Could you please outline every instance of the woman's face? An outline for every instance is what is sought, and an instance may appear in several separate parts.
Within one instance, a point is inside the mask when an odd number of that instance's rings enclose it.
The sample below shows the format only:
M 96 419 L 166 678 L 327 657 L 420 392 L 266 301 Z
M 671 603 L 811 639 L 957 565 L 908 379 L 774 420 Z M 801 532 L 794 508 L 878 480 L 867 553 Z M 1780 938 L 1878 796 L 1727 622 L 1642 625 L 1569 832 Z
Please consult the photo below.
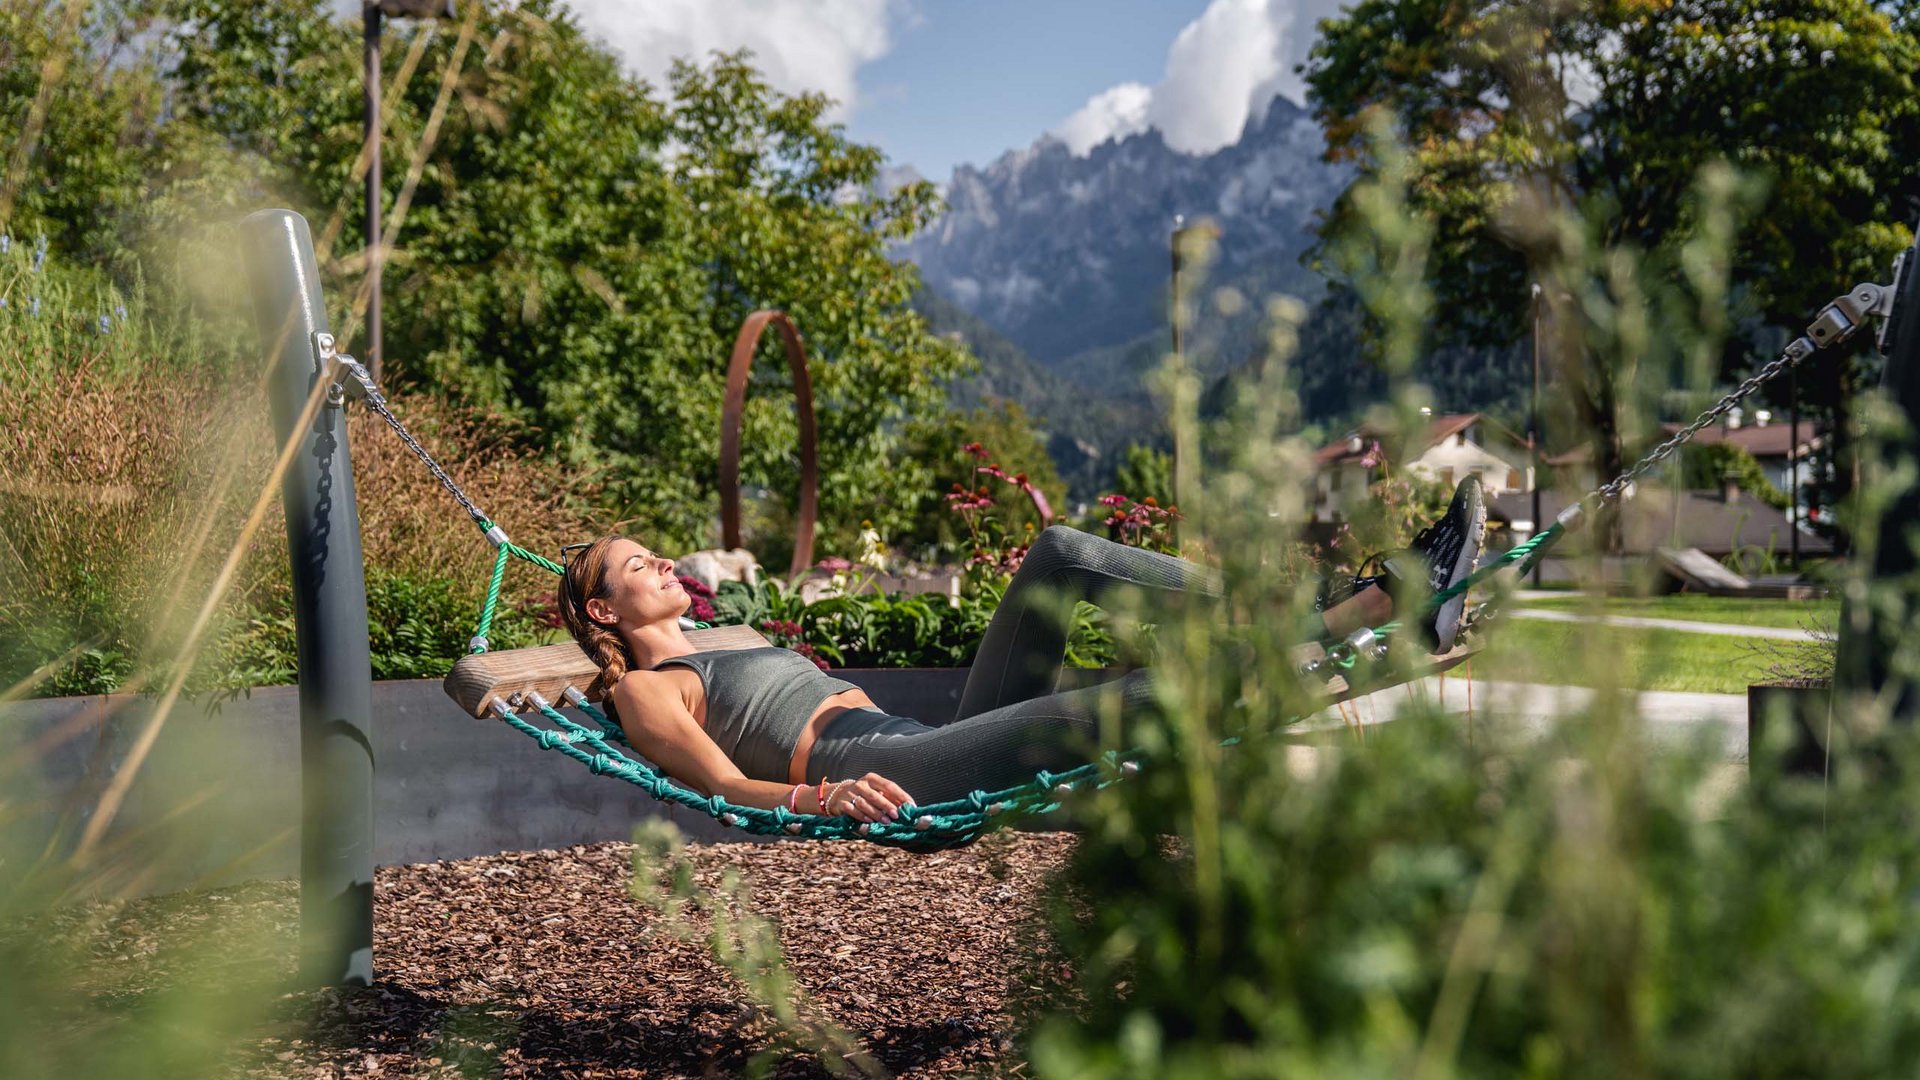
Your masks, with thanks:
M 612 542 L 608 547 L 605 579 L 611 590 L 607 597 L 590 599 L 585 606 L 588 617 L 600 624 L 619 630 L 631 630 L 639 626 L 676 618 L 690 608 L 691 599 L 674 574 L 672 560 L 655 554 L 637 542 L 623 538 Z

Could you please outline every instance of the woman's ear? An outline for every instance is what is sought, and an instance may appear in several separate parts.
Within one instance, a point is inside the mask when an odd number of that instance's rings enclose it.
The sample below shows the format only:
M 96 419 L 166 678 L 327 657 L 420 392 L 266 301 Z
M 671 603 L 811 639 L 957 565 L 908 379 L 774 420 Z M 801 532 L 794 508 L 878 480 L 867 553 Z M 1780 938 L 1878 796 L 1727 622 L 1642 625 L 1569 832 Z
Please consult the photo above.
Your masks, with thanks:
M 599 598 L 594 598 L 587 601 L 585 608 L 586 614 L 591 621 L 602 626 L 613 626 L 617 621 L 617 616 L 606 602 Z

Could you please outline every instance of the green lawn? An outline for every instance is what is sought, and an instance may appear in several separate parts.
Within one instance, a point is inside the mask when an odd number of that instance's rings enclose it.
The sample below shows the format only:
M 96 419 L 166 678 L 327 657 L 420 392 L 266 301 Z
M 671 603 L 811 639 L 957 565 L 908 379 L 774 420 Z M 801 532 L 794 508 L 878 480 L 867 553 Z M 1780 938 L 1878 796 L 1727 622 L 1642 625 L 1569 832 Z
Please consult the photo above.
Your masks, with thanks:
M 1743 694 L 1750 683 L 1759 681 L 1770 660 L 1762 651 L 1792 643 L 1690 632 L 1576 624 L 1515 619 L 1490 627 L 1487 649 L 1472 661 L 1475 678 L 1566 685 L 1622 684 L 1637 689 Z
M 1675 594 L 1655 597 L 1613 597 L 1600 600 L 1601 610 L 1610 615 L 1679 619 L 1775 628 L 1832 628 L 1837 622 L 1839 603 L 1837 599 L 1806 601 L 1709 596 L 1694 594 Z M 1591 611 L 1596 599 L 1582 594 L 1518 601 L 1520 607 L 1545 610 Z

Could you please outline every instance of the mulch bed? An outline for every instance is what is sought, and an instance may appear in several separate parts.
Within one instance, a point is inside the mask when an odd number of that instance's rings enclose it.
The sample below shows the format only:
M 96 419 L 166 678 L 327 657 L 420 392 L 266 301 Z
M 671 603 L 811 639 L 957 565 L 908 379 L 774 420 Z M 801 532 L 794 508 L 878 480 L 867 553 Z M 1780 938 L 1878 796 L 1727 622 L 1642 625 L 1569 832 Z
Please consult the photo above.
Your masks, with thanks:
M 379 869 L 376 882 L 375 985 L 286 995 L 270 1008 L 270 1036 L 244 1048 L 238 1071 L 258 1077 L 538 1076 L 587 1077 L 735 1076 L 763 1054 L 776 1077 L 832 1075 L 818 1055 L 798 1048 L 808 1037 L 782 1031 L 715 956 L 706 938 L 713 919 L 698 911 L 671 921 L 631 896 L 632 844 L 605 844 Z M 775 923 L 805 1018 L 836 1024 L 852 1039 L 853 1063 L 835 1071 L 912 1077 L 955 1074 L 1023 1075 L 1013 1011 L 1024 1001 L 1060 1002 L 1068 972 L 1030 918 L 1046 878 L 1064 863 L 1075 840 L 1070 834 L 1004 831 L 960 850 L 921 856 L 861 843 L 795 842 L 688 845 L 693 881 L 710 897 L 729 868 L 747 879 L 746 907 Z M 290 951 L 298 907 L 292 883 L 270 883 L 215 894 L 254 923 L 276 926 Z M 116 949 L 141 953 L 137 916 Z M 275 961 L 290 972 L 291 956 L 281 951 Z

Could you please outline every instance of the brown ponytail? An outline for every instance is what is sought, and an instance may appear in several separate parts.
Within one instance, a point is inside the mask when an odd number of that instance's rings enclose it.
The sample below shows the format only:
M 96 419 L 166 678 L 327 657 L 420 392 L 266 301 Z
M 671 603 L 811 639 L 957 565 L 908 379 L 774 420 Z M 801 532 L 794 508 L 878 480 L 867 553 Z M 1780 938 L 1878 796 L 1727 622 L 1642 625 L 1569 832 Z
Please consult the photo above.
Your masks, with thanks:
M 612 543 L 624 538 L 616 535 L 600 538 L 575 555 L 566 566 L 560 593 L 560 608 L 564 623 L 584 652 L 601 670 L 587 691 L 588 698 L 602 699 L 611 714 L 611 701 L 607 698 L 613 687 L 635 664 L 625 642 L 614 630 L 591 619 L 585 609 L 589 599 L 607 599 L 613 592 L 607 571 L 608 551 Z

